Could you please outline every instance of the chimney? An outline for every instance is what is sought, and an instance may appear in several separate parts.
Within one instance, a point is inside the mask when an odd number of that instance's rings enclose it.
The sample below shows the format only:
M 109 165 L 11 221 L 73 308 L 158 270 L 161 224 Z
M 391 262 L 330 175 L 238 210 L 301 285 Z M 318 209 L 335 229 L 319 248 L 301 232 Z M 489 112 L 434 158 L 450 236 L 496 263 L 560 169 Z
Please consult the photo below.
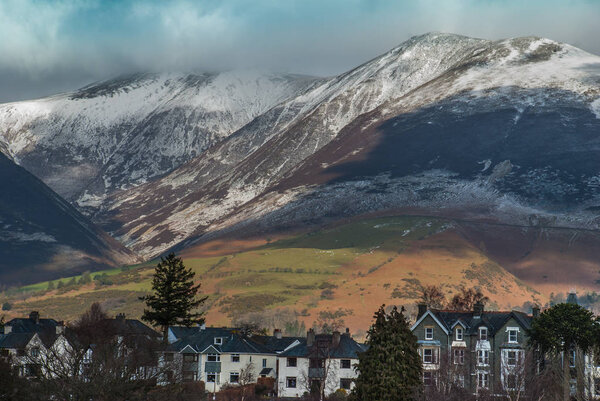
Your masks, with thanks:
M 206 324 L 204 323 L 203 322 L 200 326 L 200 330 L 205 330 L 206 328 Z
M 63 334 L 65 330 L 64 321 L 59 321 L 56 327 L 56 335 Z
M 274 330 L 273 334 L 276 339 L 281 339 L 282 337 L 282 333 L 280 329 L 274 329 Z
M 336 348 L 339 346 L 340 342 L 340 332 L 338 331 L 334 331 L 332 335 L 332 348 Z
M 350 331 L 349 328 L 347 328 L 345 329 L 345 333 L 342 334 L 347 337 L 351 337 Z
M 307 346 L 310 347 L 314 344 L 315 339 L 315 335 L 314 328 L 313 330 L 312 328 L 308 330 L 307 334 L 306 343 L 307 341 Z
M 37 311 L 31 311 L 29 317 L 32 320 L 37 324 L 39 323 L 39 312 Z
M 10 334 L 12 331 L 12 326 L 8 325 L 5 325 L 3 329 L 5 335 L 6 334 Z
M 483 313 L 484 309 L 484 305 L 482 302 L 478 301 L 474 306 L 473 310 L 474 314 L 476 317 L 480 317 Z
M 425 314 L 428 309 L 428 305 L 424 303 L 419 303 L 418 305 L 418 309 L 417 320 L 422 316 Z
M 125 319 L 125 315 L 124 313 L 120 313 L 116 315 L 116 320 L 120 321 L 124 321 Z
M 538 305 L 534 305 L 532 308 L 532 317 L 535 318 L 539 316 L 540 312 L 540 307 Z

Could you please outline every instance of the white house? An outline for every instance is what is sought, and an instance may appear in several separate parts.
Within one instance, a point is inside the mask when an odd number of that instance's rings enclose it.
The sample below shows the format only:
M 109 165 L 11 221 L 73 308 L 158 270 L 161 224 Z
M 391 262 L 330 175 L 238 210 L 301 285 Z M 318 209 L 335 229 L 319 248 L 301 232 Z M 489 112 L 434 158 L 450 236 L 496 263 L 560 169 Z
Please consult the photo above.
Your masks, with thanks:
M 307 333 L 307 337 L 278 356 L 279 372 L 277 382 L 279 397 L 301 397 L 304 393 L 321 392 L 327 396 L 340 389 L 349 392 L 354 385 L 353 381 L 358 376 L 353 366 L 358 363 L 358 354 L 365 350 L 365 346 L 354 341 L 347 330 L 343 335 L 338 332 L 328 335 L 316 335 L 312 329 Z

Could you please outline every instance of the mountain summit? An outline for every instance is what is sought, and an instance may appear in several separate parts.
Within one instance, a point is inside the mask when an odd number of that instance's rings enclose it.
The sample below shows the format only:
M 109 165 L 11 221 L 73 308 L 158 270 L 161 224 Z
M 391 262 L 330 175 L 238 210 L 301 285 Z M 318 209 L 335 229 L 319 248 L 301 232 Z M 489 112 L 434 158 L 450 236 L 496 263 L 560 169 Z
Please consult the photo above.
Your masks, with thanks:
M 339 76 L 323 79 L 284 75 L 257 76 L 234 73 L 211 75 L 140 75 L 93 85 L 72 94 L 0 106 L 0 140 L 11 157 L 72 202 L 133 251 L 147 259 L 171 248 L 242 228 L 250 230 L 300 226 L 371 212 L 396 211 L 498 221 L 511 224 L 598 229 L 599 179 L 597 164 L 600 154 L 600 58 L 569 45 L 535 37 L 492 41 L 432 32 L 411 39 L 379 57 Z

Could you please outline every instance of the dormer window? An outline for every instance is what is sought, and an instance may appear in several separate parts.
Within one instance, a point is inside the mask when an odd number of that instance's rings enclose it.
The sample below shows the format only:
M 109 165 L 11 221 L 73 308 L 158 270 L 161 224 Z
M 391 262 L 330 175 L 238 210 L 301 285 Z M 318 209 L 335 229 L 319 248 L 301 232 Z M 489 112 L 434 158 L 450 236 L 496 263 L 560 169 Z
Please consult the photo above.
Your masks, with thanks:
M 221 337 L 215 337 L 214 340 L 214 344 L 217 345 L 222 345 L 223 343 L 223 338 Z
M 508 327 L 506 330 L 508 339 L 508 343 L 518 343 L 518 336 L 519 328 L 517 327 Z
M 456 330 L 456 340 L 459 341 L 463 341 L 463 329 L 460 327 L 459 326 Z
M 487 327 L 480 327 L 479 330 L 479 340 L 486 341 L 488 340 L 488 331 Z
M 433 340 L 433 327 L 426 327 L 425 330 L 425 340 Z

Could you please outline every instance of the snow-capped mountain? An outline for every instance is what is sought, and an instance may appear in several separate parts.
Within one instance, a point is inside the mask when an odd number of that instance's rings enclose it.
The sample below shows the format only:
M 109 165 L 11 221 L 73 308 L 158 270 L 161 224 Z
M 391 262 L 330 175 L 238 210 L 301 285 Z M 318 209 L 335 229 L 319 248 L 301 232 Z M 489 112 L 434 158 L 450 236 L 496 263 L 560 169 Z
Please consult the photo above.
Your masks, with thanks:
M 38 179 L 0 153 L 0 181 L 2 190 L 0 192 L 0 288 L 10 284 L 27 283 L 79 273 L 86 270 L 113 267 L 140 261 L 134 254 L 98 228 L 67 202 L 61 198 Z
M 414 38 L 387 53 L 347 73 L 314 84 L 298 95 L 277 105 L 198 157 L 158 180 L 127 191 L 113 193 L 100 216 L 123 243 L 145 256 L 154 255 L 188 239 L 249 224 L 272 226 L 290 225 L 380 210 L 408 208 L 437 213 L 459 213 L 498 218 L 526 224 L 534 219 L 575 226 L 595 227 L 594 205 L 598 202 L 600 119 L 600 58 L 563 43 L 535 37 L 490 41 L 445 34 L 428 34 Z
M 415 37 L 379 57 L 339 76 L 318 80 L 299 76 L 238 73 L 203 75 L 141 75 L 96 84 L 74 93 L 30 102 L 0 105 L 0 149 L 71 201 L 134 252 L 148 258 L 176 246 L 237 229 L 274 228 L 316 222 L 364 213 L 390 210 L 496 220 L 526 225 L 599 228 L 600 188 L 600 58 L 569 45 L 535 37 L 493 41 L 434 33 Z
M 148 181 L 177 167 L 237 130 L 256 117 L 313 82 L 311 77 L 253 72 L 228 72 L 216 74 L 136 74 L 93 84 L 74 92 L 37 100 L 0 105 L 0 140 L 7 155 L 41 179 L 62 196 L 93 213 L 95 207 L 100 206 L 105 195 L 117 189 L 128 188 Z

